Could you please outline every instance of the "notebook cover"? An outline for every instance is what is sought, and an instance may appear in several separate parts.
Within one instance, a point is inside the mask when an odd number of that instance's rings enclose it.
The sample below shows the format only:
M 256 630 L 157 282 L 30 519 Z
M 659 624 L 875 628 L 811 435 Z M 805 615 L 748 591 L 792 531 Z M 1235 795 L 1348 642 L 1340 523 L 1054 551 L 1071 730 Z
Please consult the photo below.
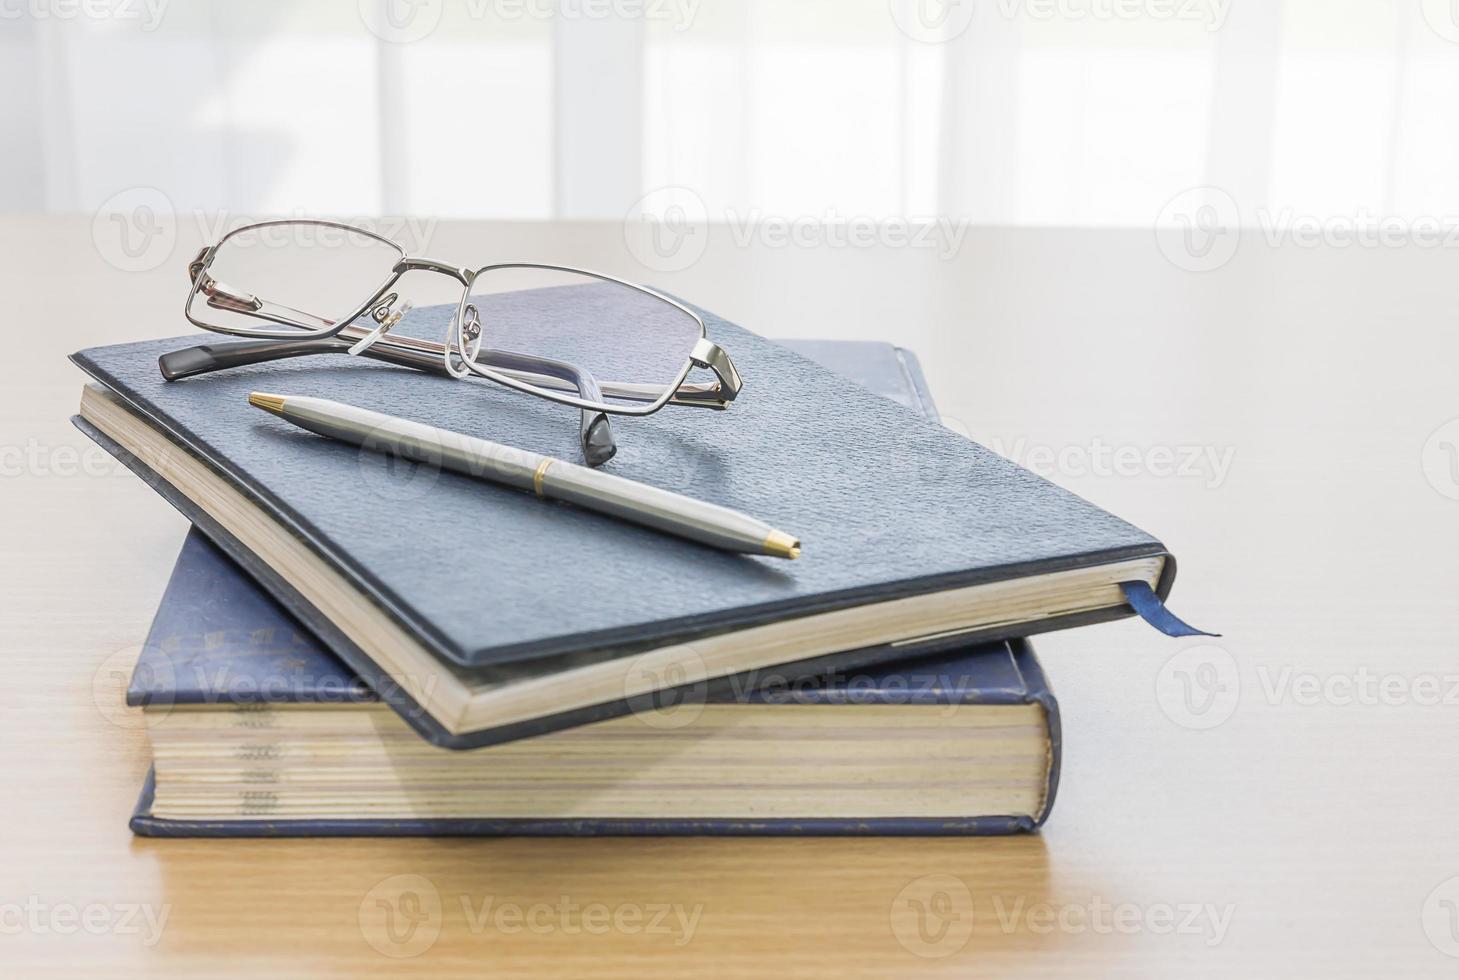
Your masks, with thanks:
M 794 564 L 728 554 L 573 508 L 543 506 L 530 496 L 445 472 L 420 496 L 402 502 L 368 477 L 369 454 L 301 432 L 244 405 L 248 391 L 306 392 L 384 410 L 572 458 L 577 450 L 574 412 L 488 383 L 471 385 L 341 356 L 280 361 L 167 384 L 154 363 L 161 353 L 211 338 L 205 336 L 92 349 L 73 356 L 77 363 L 167 430 L 179 443 L 246 490 L 442 659 L 476 666 L 633 643 L 664 643 L 872 601 L 1166 553 L 1157 540 L 1004 459 L 793 352 L 705 313 L 710 336 L 733 353 L 747 386 L 728 413 L 676 408 L 616 424 L 620 450 L 608 469 L 756 514 L 801 536 L 806 556 Z M 595 706 L 495 729 L 452 736 L 426 715 L 286 582 L 186 499 L 84 422 L 77 423 L 173 502 L 428 737 L 442 745 L 465 747 L 528 736 L 621 713 L 622 705 Z M 803 665 L 806 674 L 914 652 L 885 647 L 829 656 Z M 1002 629 L 1022 634 L 1119 618 L 1130 610 L 1120 607 Z M 410 332 L 439 337 L 445 312 L 433 307 L 412 314 Z M 492 547 L 466 547 L 458 530 L 465 523 Z M 576 597 L 544 614 L 544 595 Z M 401 519 L 402 514 L 443 514 L 456 521 Z M 1161 595 L 1169 590 L 1175 564 L 1168 560 Z M 1002 638 L 996 628 L 971 639 Z
M 273 583 L 269 591 L 289 613 L 325 639 L 325 644 L 429 742 L 452 749 L 471 749 L 619 716 L 633 709 L 635 704 L 623 699 L 526 723 L 457 735 L 442 728 L 325 617 L 319 615 L 274 570 L 241 545 L 200 508 L 81 419 L 75 423 L 113 453 L 193 521 L 259 583 Z M 839 371 L 845 370 L 877 393 L 935 417 L 937 413 L 915 355 L 886 343 L 787 341 L 794 349 L 807 349 L 808 354 Z M 905 654 L 890 647 L 881 647 L 786 665 L 773 675 L 792 683 L 832 669 L 852 670 Z M 971 642 L 965 637 L 952 637 L 923 647 L 923 652 L 958 649 Z M 723 678 L 706 687 L 704 694 L 722 688 L 743 690 L 749 681 L 743 678 Z
M 373 690 L 309 632 L 307 628 L 195 527 L 185 540 L 128 686 L 127 703 L 135 707 L 159 703 L 188 705 L 256 701 L 270 703 L 370 703 L 379 699 Z M 880 342 L 790 340 L 781 342 L 875 392 L 934 418 L 938 414 L 914 353 Z M 728 698 L 748 685 L 732 682 L 716 693 Z

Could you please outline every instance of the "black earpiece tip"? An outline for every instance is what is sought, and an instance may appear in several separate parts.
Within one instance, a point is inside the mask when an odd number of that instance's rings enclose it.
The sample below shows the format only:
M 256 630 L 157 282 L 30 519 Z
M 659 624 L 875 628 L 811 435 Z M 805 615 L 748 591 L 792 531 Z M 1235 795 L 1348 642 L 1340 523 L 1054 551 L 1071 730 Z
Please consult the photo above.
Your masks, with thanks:
M 616 453 L 616 445 L 607 414 L 598 413 L 592 420 L 582 435 L 583 452 L 589 466 L 597 467 L 611 459 Z
M 209 347 L 204 345 L 166 353 L 159 357 L 159 369 L 166 380 L 175 380 L 211 370 L 217 363 Z

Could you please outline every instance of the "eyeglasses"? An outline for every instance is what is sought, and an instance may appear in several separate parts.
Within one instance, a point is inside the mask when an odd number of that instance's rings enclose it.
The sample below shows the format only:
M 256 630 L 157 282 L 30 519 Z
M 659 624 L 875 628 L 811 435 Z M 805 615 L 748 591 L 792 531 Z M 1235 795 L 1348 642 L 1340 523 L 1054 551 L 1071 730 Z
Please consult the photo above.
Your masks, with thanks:
M 252 340 L 227 345 L 203 345 L 168 353 L 159 362 L 164 378 L 175 380 L 217 370 L 325 352 L 360 355 L 460 379 L 479 377 L 580 410 L 582 450 L 590 466 L 604 463 L 617 451 L 607 415 L 643 416 L 670 404 L 725 409 L 741 389 L 742 381 L 728 354 L 707 338 L 703 320 L 690 308 L 649 288 L 598 272 L 537 263 L 505 263 L 470 269 L 407 254 L 397 243 L 370 231 L 329 221 L 285 220 L 248 224 L 201 250 L 189 265 L 188 321 L 201 328 Z M 440 343 L 391 332 L 413 308 L 394 288 L 404 274 L 418 271 L 449 276 L 462 286 L 458 304 L 447 309 Z M 704 385 L 686 382 L 695 367 L 714 372 L 716 381 Z

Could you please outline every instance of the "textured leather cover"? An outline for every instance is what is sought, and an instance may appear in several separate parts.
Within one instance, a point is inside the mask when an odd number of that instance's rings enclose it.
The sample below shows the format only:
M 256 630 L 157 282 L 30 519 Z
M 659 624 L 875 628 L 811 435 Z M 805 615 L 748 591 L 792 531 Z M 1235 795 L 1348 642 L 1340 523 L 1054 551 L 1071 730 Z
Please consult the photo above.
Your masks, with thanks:
M 394 481 L 380 458 L 302 432 L 245 405 L 249 390 L 323 395 L 568 457 L 576 450 L 573 412 L 490 384 L 456 382 L 340 356 L 275 362 L 172 383 L 161 381 L 155 358 L 201 337 L 92 349 L 73 356 L 76 362 L 226 477 L 235 481 L 440 656 L 459 663 L 485 664 L 628 643 L 666 642 L 889 597 L 1165 553 L 1155 539 L 996 455 L 796 354 L 705 313 L 711 336 L 732 351 L 748 383 L 739 401 L 726 414 L 671 407 L 650 418 L 619 420 L 620 453 L 608 469 L 757 514 L 802 536 L 807 555 L 795 564 L 731 555 L 446 472 Z M 431 741 L 460 749 L 594 721 L 627 710 L 623 704 L 602 705 L 481 732 L 452 735 L 424 713 L 278 574 L 242 547 L 196 506 L 84 422 L 77 423 L 191 518 Z M 802 675 L 841 665 L 851 668 L 914 652 L 883 647 L 797 664 Z M 1017 627 L 1020 635 L 1118 618 L 1130 610 L 1115 608 Z M 439 310 L 413 317 L 411 333 L 438 334 Z M 994 629 L 963 640 L 999 638 Z
M 178 508 L 198 528 L 297 619 L 305 623 L 342 661 L 426 740 L 445 749 L 473 749 L 599 721 L 657 705 L 653 698 L 616 700 L 519 723 L 460 734 L 449 733 L 404 692 L 327 619 L 300 598 L 293 588 L 185 497 L 85 421 L 74 417 L 73 422 Z M 914 648 L 885 646 L 866 648 L 785 664 L 773 670 L 757 671 L 753 677 L 735 676 L 715 679 L 689 696 L 717 697 L 724 690 L 744 689 L 753 684 L 797 683 L 830 672 L 846 673 L 912 657 L 956 650 L 981 642 L 1005 639 L 998 627 L 918 645 Z M 1106 621 L 1120 615 L 1117 611 L 1105 610 L 1053 619 L 1039 625 L 1049 628 L 1073 627 Z
M 379 700 L 373 690 L 284 607 L 195 527 L 185 540 L 134 671 L 127 694 L 128 705 L 242 703 L 247 701 L 274 703 L 367 703 Z M 783 343 L 873 391 L 936 418 L 936 409 L 914 353 L 887 344 L 874 342 L 789 340 Z M 761 697 L 742 685 L 732 685 L 713 694 L 720 701 L 736 696 Z
M 369 687 L 196 527 L 187 535 L 131 677 L 126 700 L 130 706 L 266 703 L 376 703 L 380 699 Z
M 131 706 L 290 703 L 370 704 L 379 701 L 377 694 L 203 534 L 194 528 L 185 540 L 129 683 L 126 702 Z M 895 696 L 903 703 L 934 704 L 986 702 L 991 695 L 999 703 L 1015 703 L 1027 688 L 1014 665 L 1007 642 L 963 644 L 942 654 L 869 667 L 861 677 L 870 686 L 857 688 L 855 695 L 870 694 L 873 703 L 887 703 Z M 707 703 L 833 703 L 846 693 L 823 687 L 824 676 L 793 690 L 781 685 L 728 685 L 709 692 Z M 906 682 L 913 675 L 938 682 L 924 690 Z
M 877 394 L 887 397 L 929 419 L 937 420 L 939 416 L 918 360 L 914 353 L 885 342 L 830 340 L 780 340 L 780 344 Z
M 647 418 L 618 420 L 619 453 L 607 466 L 612 472 L 752 514 L 802 538 L 805 557 L 794 563 L 731 554 L 451 472 L 418 472 L 415 479 L 394 480 L 379 456 L 304 432 L 245 404 L 250 390 L 326 397 L 566 458 L 576 456 L 575 412 L 489 383 L 462 382 L 336 354 L 274 362 L 173 382 L 163 381 L 156 364 L 159 354 L 210 338 L 194 337 L 94 348 L 74 355 L 78 364 L 240 487 L 313 546 L 439 655 L 461 665 L 483 665 L 630 644 L 685 641 L 702 634 L 901 596 L 1164 553 L 1155 538 L 997 455 L 781 346 L 704 313 L 710 336 L 734 354 L 746 390 L 727 413 L 672 407 Z M 411 327 L 423 336 L 443 336 L 447 312 L 435 307 L 412 312 Z

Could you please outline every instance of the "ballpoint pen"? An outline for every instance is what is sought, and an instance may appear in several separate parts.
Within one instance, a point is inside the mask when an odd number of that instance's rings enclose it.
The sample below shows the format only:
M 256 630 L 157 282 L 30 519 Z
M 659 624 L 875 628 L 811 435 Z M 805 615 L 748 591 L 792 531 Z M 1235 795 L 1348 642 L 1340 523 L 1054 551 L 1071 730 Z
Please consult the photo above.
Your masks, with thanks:
M 800 556 L 800 542 L 793 536 L 738 511 L 569 462 L 322 398 L 254 392 L 249 395 L 249 403 L 306 430 L 334 439 L 535 493 L 538 497 L 559 500 L 725 550 L 794 560 Z

